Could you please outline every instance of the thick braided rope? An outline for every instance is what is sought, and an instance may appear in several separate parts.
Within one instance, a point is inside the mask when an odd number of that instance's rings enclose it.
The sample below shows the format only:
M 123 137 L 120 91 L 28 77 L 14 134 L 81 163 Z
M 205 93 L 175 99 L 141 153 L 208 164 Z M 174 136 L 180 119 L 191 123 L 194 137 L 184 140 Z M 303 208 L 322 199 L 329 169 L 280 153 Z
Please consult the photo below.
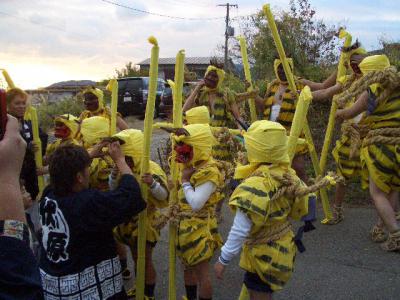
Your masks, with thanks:
M 367 135 L 369 128 L 370 127 L 366 125 L 362 126 L 349 122 L 344 122 L 346 123 L 343 123 L 341 128 L 342 134 L 347 136 L 349 137 L 351 141 L 350 146 L 350 153 L 349 157 L 352 159 L 358 155 L 359 155 L 359 150 L 361 146 L 362 142 L 362 139 Z
M 285 223 L 277 225 L 276 226 L 267 228 L 266 230 L 262 230 L 258 232 L 255 236 L 249 238 L 244 242 L 248 246 L 252 246 L 256 245 L 265 244 L 278 240 L 288 233 L 292 228 L 291 224 L 289 222 L 285 222 Z
M 398 145 L 400 145 L 400 128 L 383 128 L 379 129 L 371 130 L 368 134 L 364 140 L 363 144 L 363 148 L 364 147 L 374 144 Z
M 342 108 L 354 98 L 355 98 L 363 92 L 367 90 L 370 85 L 377 83 L 382 84 L 383 92 L 378 96 L 377 101 L 379 103 L 385 100 L 395 89 L 399 87 L 400 83 L 400 74 L 395 67 L 390 67 L 386 69 L 378 71 L 373 71 L 364 76 L 361 80 L 354 81 L 352 85 L 346 90 L 342 93 L 340 97 L 336 98 L 335 100 L 339 108 Z
M 211 212 L 208 210 L 203 210 L 198 212 L 188 211 L 182 211 L 180 206 L 179 204 L 175 204 L 168 208 L 168 211 L 165 213 L 160 215 L 157 220 L 157 223 L 154 225 L 155 229 L 160 230 L 169 222 L 171 222 L 174 224 L 178 224 L 181 220 L 185 219 L 194 218 L 206 219 L 210 217 L 211 218 L 215 217 L 215 212 Z
M 280 183 L 281 185 L 270 201 L 274 201 L 282 197 L 291 198 L 291 199 L 304 196 L 317 191 L 324 187 L 329 185 L 333 185 L 337 183 L 344 182 L 344 178 L 331 172 L 329 172 L 326 176 L 321 179 L 316 180 L 315 184 L 309 186 L 305 186 L 300 183 L 302 182 L 298 180 L 293 176 L 287 173 L 282 176 L 271 174 L 271 177 Z

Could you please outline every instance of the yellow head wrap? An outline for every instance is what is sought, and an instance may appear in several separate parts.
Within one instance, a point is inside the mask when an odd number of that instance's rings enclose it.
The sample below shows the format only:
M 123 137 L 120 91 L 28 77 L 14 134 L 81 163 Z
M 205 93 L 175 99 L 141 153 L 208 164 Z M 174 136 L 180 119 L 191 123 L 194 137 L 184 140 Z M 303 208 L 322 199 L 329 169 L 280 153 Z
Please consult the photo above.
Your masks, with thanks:
M 217 87 L 214 89 L 220 89 L 224 80 L 225 74 L 224 70 L 223 70 L 212 65 L 209 65 L 207 69 L 205 75 L 206 77 L 209 72 L 214 71 L 217 73 L 219 79 L 218 82 Z M 208 88 L 207 88 L 205 89 L 212 90 Z
M 262 163 L 269 163 L 277 165 L 281 164 L 288 165 L 289 163 L 289 158 L 288 154 L 286 130 L 280 123 L 263 120 L 253 122 L 248 131 L 243 134 L 248 157 L 249 165 L 241 166 L 237 166 L 235 174 L 235 178 L 245 178 L 251 175 L 258 167 Z
M 96 112 L 100 111 L 103 107 L 104 109 L 104 95 L 103 91 L 97 88 L 92 87 L 88 87 L 81 93 L 84 95 L 88 93 L 90 93 L 94 95 L 98 98 L 99 106 Z
M 182 142 L 193 147 L 193 158 L 191 163 L 195 163 L 202 160 L 207 160 L 211 157 L 212 147 L 216 142 L 214 137 L 208 124 L 192 124 L 183 127 L 189 134 L 189 136 L 183 136 L 185 135 L 178 136 L 174 135 L 174 142 Z
M 58 122 L 62 123 L 67 127 L 68 127 L 70 131 L 70 135 L 66 138 L 72 139 L 75 138 L 79 130 L 79 119 L 76 117 L 70 114 L 65 114 L 63 115 L 57 116 L 54 118 L 54 122 Z
M 279 81 L 281 81 L 278 75 L 278 68 L 280 64 L 281 66 L 282 62 L 280 59 L 275 59 L 274 62 L 274 70 L 276 77 Z M 288 63 L 292 71 L 293 74 L 294 66 L 293 59 L 291 58 L 287 58 Z
M 110 136 L 110 123 L 108 119 L 100 116 L 96 116 L 94 117 L 87 118 L 82 121 L 81 128 L 81 132 L 84 145 L 85 148 L 88 148 L 93 145 L 101 141 L 101 139 Z
M 126 129 L 112 136 L 124 142 L 121 146 L 121 149 L 124 155 L 132 158 L 134 163 L 134 169 L 139 170 L 141 165 L 141 161 L 143 153 L 143 139 L 144 139 L 142 131 L 135 129 Z
M 363 59 L 363 60 L 359 65 L 359 67 L 363 75 L 365 75 L 370 72 L 383 70 L 389 67 L 390 67 L 390 62 L 387 56 L 385 55 L 373 55 L 375 56 L 370 56 Z
M 186 114 L 186 119 L 188 124 L 209 124 L 210 122 L 210 114 L 208 108 L 205 106 L 199 106 L 186 111 L 185 116 Z
M 370 56 L 363 59 L 363 60 L 359 65 L 359 67 L 361 71 L 364 76 L 370 72 L 375 71 L 380 71 L 390 67 L 390 62 L 387 56 L 385 55 L 373 55 L 375 56 Z M 374 94 L 378 93 L 378 89 L 379 91 L 381 87 L 381 84 L 377 83 L 370 85 L 370 88 Z

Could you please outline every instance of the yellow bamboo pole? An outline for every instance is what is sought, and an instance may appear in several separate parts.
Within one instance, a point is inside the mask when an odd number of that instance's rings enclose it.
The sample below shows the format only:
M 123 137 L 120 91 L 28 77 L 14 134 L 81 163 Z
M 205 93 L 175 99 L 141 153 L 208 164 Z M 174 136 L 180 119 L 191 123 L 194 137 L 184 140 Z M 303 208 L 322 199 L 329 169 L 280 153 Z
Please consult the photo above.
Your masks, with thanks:
M 245 38 L 243 36 L 239 36 L 238 38 L 240 46 L 241 51 L 242 61 L 244 69 L 246 81 L 250 83 L 250 87 L 246 90 L 249 92 L 253 90 L 253 87 L 251 75 L 248 59 L 247 47 Z M 250 109 L 250 113 L 251 121 L 252 123 L 256 121 L 257 119 L 257 113 L 254 99 L 249 99 L 248 101 Z
M 170 82 L 171 87 L 173 91 L 173 128 L 179 128 L 183 126 L 182 115 L 182 96 L 184 76 L 184 64 L 185 54 L 184 50 L 180 50 L 176 56 L 175 73 L 174 83 Z M 176 300 L 176 240 L 177 230 L 176 225 L 170 223 L 169 226 L 169 295 L 168 300 Z M 170 194 L 170 206 L 173 206 L 177 202 L 178 196 L 178 191 L 177 187 L 178 185 L 179 171 L 177 163 L 172 159 L 171 174 L 173 182 L 173 188 Z
M 152 125 L 154 117 L 158 72 L 158 68 L 159 48 L 158 43 L 155 37 L 151 37 L 147 40 L 153 45 L 151 53 L 149 88 L 149 92 L 146 107 L 144 126 L 144 135 L 143 154 L 140 172 L 141 176 L 149 171 L 149 170 L 151 139 L 153 126 Z M 145 272 L 145 260 L 146 238 L 147 208 L 139 214 L 138 229 L 138 253 L 137 266 L 136 289 L 136 299 L 140 300 L 144 300 Z M 146 184 L 142 183 L 140 184 L 143 197 L 147 203 L 148 195 L 148 188 Z
M 110 130 L 110 136 L 116 134 L 116 128 L 118 100 L 118 81 L 115 79 L 111 79 L 108 84 L 107 86 L 107 90 L 111 92 L 111 111 Z
M 325 137 L 320 159 L 320 167 L 322 172 L 325 171 L 328 153 L 331 141 L 335 123 L 335 115 L 337 108 L 336 101 L 332 101 L 328 124 L 326 131 Z M 340 58 L 337 75 L 337 80 L 341 77 L 346 75 L 346 69 L 344 64 L 347 57 L 346 53 L 342 52 Z M 348 47 L 351 45 L 352 39 L 351 35 L 342 29 L 339 35 L 340 38 L 345 38 L 344 47 Z
M 10 88 L 14 88 L 16 87 L 13 81 L 6 70 L 4 69 L 2 69 L 2 73 L 8 85 L 9 90 Z
M 320 160 L 320 168 L 322 173 L 324 173 L 326 169 L 326 165 L 327 161 L 328 153 L 330 146 L 334 129 L 335 121 L 335 116 L 337 109 L 337 105 L 334 97 L 331 107 L 329 117 L 328 123 L 324 140 L 323 148 L 322 148 Z M 345 62 L 347 58 L 347 54 L 342 51 L 340 58 L 338 66 L 337 79 L 341 78 L 341 77 L 346 75 L 346 71 Z M 352 42 L 352 36 L 347 32 L 343 29 L 341 29 L 339 35 L 340 40 L 341 39 L 345 38 L 344 47 L 349 47 Z M 331 218 L 325 218 L 321 223 L 327 223 Z
M 303 89 L 299 97 L 294 116 L 290 133 L 288 140 L 288 152 L 289 158 L 291 163 L 295 154 L 298 140 L 303 128 L 303 126 L 306 122 L 307 113 L 312 99 L 312 94 L 310 88 L 307 86 L 303 88 Z
M 275 21 L 270 8 L 269 4 L 263 5 L 263 10 L 266 16 L 269 26 L 271 30 L 276 47 L 279 55 L 289 84 L 289 88 L 297 95 L 297 90 L 293 74 L 289 66 L 283 46 L 276 25 Z M 314 145 L 312 138 L 311 132 L 307 121 L 305 121 L 303 129 L 309 149 L 310 156 L 311 158 L 315 173 L 317 177 L 321 175 L 321 172 L 318 157 Z M 328 197 L 326 189 L 320 189 L 320 196 L 325 216 L 328 219 L 332 218 L 332 214 L 330 209 Z
M 38 150 L 34 153 L 35 159 L 36 168 L 42 168 L 43 166 L 42 151 L 42 145 L 39 134 L 39 129 L 37 113 L 36 109 L 32 106 L 30 104 L 29 111 L 30 117 L 32 125 L 33 141 L 36 145 Z M 39 196 L 38 194 L 39 199 L 44 189 L 44 180 L 43 176 L 38 176 Z

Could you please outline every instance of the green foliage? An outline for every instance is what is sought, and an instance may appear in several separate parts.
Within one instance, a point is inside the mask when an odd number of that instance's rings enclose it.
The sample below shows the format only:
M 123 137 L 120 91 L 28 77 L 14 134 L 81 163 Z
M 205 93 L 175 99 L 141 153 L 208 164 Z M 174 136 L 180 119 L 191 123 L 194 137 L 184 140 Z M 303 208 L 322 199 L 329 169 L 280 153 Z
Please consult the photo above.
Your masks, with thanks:
M 315 16 L 316 12 L 312 8 L 308 0 L 291 0 L 289 11 L 274 12 L 275 19 L 286 54 L 293 58 L 296 75 L 319 81 L 327 77 L 326 69 L 337 62 L 338 57 L 337 40 L 335 36 L 339 29 L 334 26 L 329 26 Z M 242 21 L 242 30 L 244 33 L 248 44 L 249 54 L 249 59 L 253 65 L 253 69 L 254 79 L 266 79 L 270 80 L 275 77 L 273 66 L 273 62 L 277 55 L 275 44 L 269 27 L 265 17 L 261 10 L 256 16 L 248 17 Z M 240 54 L 238 45 L 234 49 L 238 58 Z
M 391 65 L 396 66 L 399 70 L 400 66 L 400 43 L 396 42 L 390 41 L 384 38 L 380 38 L 380 43 L 381 45 L 383 50 L 381 51 L 386 55 L 387 55 L 391 63 Z
M 244 92 L 245 90 L 244 82 L 238 77 L 236 76 L 232 73 L 227 73 L 225 76 L 223 84 L 224 87 L 226 87 L 235 92 Z
M 38 105 L 37 109 L 40 127 L 45 131 L 50 131 L 53 127 L 53 117 L 58 115 L 67 114 L 69 113 L 78 117 L 83 110 L 83 104 L 82 100 L 75 97 L 69 97 L 56 103 L 48 104 L 42 103 L 39 107 Z
M 117 68 L 115 71 L 117 75 L 117 78 L 136 77 L 150 76 L 148 70 L 140 70 L 140 68 L 136 65 L 135 65 L 131 62 L 129 62 L 125 64 L 125 67 L 119 70 Z

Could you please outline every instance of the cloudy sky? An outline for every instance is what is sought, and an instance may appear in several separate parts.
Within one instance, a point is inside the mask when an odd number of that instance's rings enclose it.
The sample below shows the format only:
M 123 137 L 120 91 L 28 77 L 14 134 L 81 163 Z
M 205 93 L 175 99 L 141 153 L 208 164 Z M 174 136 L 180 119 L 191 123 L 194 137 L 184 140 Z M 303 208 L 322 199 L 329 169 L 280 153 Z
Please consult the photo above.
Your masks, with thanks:
M 140 13 L 99 0 L 0 0 L 0 28 L 2 29 L 0 37 L 0 68 L 6 68 L 18 86 L 25 88 L 43 87 L 58 81 L 73 79 L 101 80 L 115 75 L 115 68 L 120 68 L 128 61 L 138 62 L 150 55 L 150 46 L 147 42 L 147 37 L 154 34 L 159 40 L 161 57 L 173 57 L 179 49 L 186 49 L 186 56 L 207 56 L 216 54 L 216 46 L 223 43 L 225 8 L 216 6 L 221 1 L 207 0 L 165 0 L 161 1 L 149 0 L 106 0 L 138 9 L 166 15 L 188 18 L 221 18 L 208 21 L 174 19 Z M 344 24 L 352 34 L 359 39 L 368 50 L 379 48 L 378 39 L 383 36 L 394 41 L 400 41 L 400 1 L 393 0 L 370 1 L 366 0 L 310 0 L 319 17 L 331 24 Z M 240 8 L 231 10 L 231 17 L 255 13 L 266 2 L 259 0 L 234 1 Z M 274 9 L 287 9 L 289 0 L 270 0 Z M 236 32 L 241 33 L 237 23 L 233 21 Z

